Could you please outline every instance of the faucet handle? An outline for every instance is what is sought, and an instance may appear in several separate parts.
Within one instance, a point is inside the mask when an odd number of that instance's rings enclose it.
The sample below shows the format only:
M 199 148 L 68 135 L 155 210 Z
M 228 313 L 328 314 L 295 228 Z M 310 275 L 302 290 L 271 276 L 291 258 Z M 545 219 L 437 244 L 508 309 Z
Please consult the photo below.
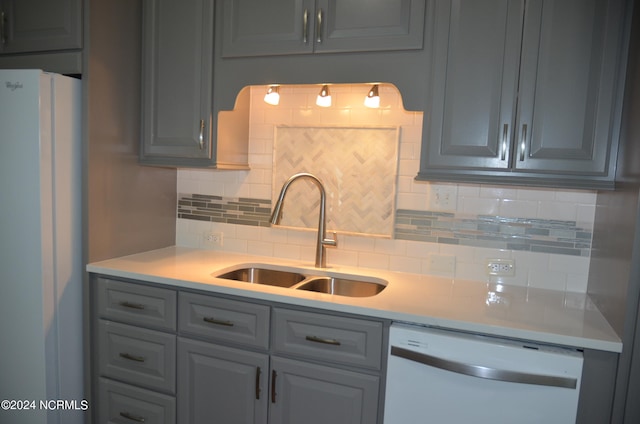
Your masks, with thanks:
M 328 238 L 325 237 L 322 242 L 322 244 L 326 246 L 337 247 L 337 234 L 335 231 L 331 233 L 333 233 L 333 237 L 332 239 Z

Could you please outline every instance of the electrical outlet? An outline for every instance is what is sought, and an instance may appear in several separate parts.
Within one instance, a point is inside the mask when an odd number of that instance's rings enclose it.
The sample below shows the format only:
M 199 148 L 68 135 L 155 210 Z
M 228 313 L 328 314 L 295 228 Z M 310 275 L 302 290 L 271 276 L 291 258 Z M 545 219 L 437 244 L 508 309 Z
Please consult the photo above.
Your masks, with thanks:
M 515 260 L 511 259 L 486 259 L 486 269 L 487 275 L 494 276 L 501 276 L 505 277 L 508 276 L 510 277 L 515 276 Z
M 212 246 L 222 247 L 223 243 L 223 233 L 221 232 L 204 232 L 203 235 L 203 242 L 205 245 Z

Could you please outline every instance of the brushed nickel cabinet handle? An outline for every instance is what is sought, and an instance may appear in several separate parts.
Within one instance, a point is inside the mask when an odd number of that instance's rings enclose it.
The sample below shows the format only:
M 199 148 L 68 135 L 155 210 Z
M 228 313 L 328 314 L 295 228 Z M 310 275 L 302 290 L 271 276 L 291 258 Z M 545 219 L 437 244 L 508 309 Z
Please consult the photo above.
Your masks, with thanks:
M 501 160 L 505 160 L 506 158 L 507 144 L 508 133 L 508 129 L 509 125 L 508 124 L 504 124 L 503 126 L 503 130 L 501 148 Z
M 277 374 L 275 370 L 272 370 L 271 383 L 271 403 L 276 403 L 276 382 Z
M 304 44 L 308 44 L 308 9 L 305 9 L 303 15 L 303 42 Z
M 199 142 L 199 146 L 200 150 L 204 150 L 204 135 L 205 125 L 205 121 L 201 119 L 200 122 Z
M 311 342 L 325 344 L 336 346 L 340 346 L 341 345 L 340 341 L 334 339 L 320 338 L 322 337 L 312 336 L 306 336 L 306 340 Z
M 119 414 L 120 416 L 129 420 L 137 422 L 142 423 L 146 422 L 145 418 L 140 416 L 134 415 L 128 412 L 120 412 Z
M 322 43 L 322 28 L 323 14 L 323 10 L 319 9 L 317 13 L 317 20 L 316 35 L 316 39 L 317 43 Z
M 203 321 L 204 321 L 211 324 L 225 326 L 229 327 L 233 327 L 234 323 L 232 321 L 222 320 L 217 319 L 213 317 L 203 317 Z
M 145 362 L 145 358 L 142 356 L 134 355 L 128 354 L 130 353 L 123 352 L 118 355 L 123 358 L 128 360 L 142 363 Z
M 522 134 L 520 150 L 520 161 L 524 161 L 525 155 L 526 144 L 527 134 L 527 124 L 523 124 L 522 129 Z
M 256 370 L 255 390 L 255 399 L 258 400 L 260 399 L 261 390 L 260 389 L 261 369 L 259 366 L 258 366 Z
M 144 310 L 146 305 L 142 304 L 125 301 L 123 301 L 119 303 L 122 307 L 139 310 Z

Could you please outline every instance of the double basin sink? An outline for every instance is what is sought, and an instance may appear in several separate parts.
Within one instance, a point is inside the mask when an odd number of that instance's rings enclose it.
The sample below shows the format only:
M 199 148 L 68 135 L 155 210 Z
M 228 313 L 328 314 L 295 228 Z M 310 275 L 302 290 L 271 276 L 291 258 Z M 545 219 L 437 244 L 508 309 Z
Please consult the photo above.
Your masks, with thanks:
M 306 270 L 299 270 L 279 269 L 275 267 L 264 265 L 253 265 L 247 266 L 243 265 L 220 273 L 214 273 L 213 276 L 217 278 L 239 281 L 248 283 L 274 286 L 351 297 L 367 297 L 374 296 L 383 291 L 387 284 L 385 280 L 369 277 L 346 275 L 314 275 Z

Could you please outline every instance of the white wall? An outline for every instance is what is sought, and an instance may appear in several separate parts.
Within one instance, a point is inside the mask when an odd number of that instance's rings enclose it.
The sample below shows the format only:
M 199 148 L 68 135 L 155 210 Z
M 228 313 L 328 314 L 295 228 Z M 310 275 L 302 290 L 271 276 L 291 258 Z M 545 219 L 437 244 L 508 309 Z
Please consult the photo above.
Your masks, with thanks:
M 320 86 L 282 86 L 280 106 L 269 106 L 261 100 L 267 87 L 252 87 L 252 101 L 249 149 L 251 171 L 178 170 L 177 194 L 188 193 L 267 199 L 272 197 L 272 174 L 274 125 L 317 126 L 397 125 L 401 127 L 398 172 L 396 209 L 439 210 L 454 212 L 458 215 L 488 215 L 504 217 L 575 221 L 588 230 L 593 230 L 596 192 L 466 184 L 439 184 L 414 181 L 418 170 L 423 118 L 423 112 L 410 112 L 403 109 L 400 94 L 393 86 L 380 86 L 381 109 L 368 109 L 361 104 L 370 86 L 362 84 L 331 86 L 334 106 L 321 109 L 314 104 Z M 444 244 L 340 235 L 338 249 L 329 249 L 328 263 L 445 276 L 456 278 L 489 281 L 484 271 L 486 258 L 513 258 L 516 262 L 516 276 L 501 279 L 502 283 L 566 291 L 586 292 L 589 257 Z M 302 231 L 224 224 L 178 219 L 176 243 L 180 245 L 211 248 L 203 242 L 203 232 L 223 232 L 223 250 L 268 256 L 290 258 L 313 263 L 315 248 L 315 233 Z M 450 195 L 446 206 L 434 202 L 437 191 Z

